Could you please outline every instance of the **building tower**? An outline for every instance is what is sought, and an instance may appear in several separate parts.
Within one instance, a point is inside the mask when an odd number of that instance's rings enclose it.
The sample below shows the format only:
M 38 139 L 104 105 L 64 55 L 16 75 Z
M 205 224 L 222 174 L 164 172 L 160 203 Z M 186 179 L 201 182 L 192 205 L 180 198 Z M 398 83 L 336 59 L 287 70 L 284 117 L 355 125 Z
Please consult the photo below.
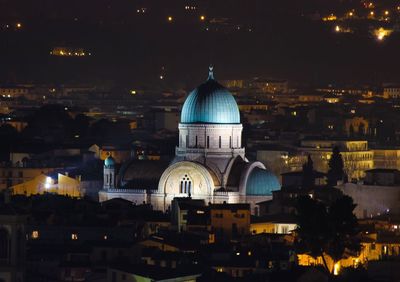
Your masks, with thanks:
M 188 160 L 192 160 L 204 157 L 210 158 L 215 157 L 228 159 L 237 156 L 244 158 L 245 151 L 241 143 L 243 126 L 240 122 L 240 115 L 238 107 L 234 98 L 231 93 L 214 79 L 213 67 L 210 67 L 207 81 L 190 93 L 182 108 L 181 119 L 179 126 L 179 144 L 176 151 L 176 157 Z
M 104 190 L 115 189 L 116 187 L 116 174 L 115 161 L 114 159 L 111 155 L 107 157 L 104 162 L 104 175 L 103 188 Z

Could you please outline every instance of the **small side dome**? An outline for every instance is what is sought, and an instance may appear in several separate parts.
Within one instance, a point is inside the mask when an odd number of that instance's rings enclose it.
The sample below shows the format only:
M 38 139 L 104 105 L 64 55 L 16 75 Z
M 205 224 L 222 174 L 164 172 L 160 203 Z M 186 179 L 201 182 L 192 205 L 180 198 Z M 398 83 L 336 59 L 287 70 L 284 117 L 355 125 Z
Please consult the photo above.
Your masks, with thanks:
M 110 168 L 114 167 L 115 165 L 115 160 L 112 156 L 108 156 L 105 160 L 104 162 L 104 166 Z
M 279 182 L 277 177 L 272 173 L 264 169 L 256 167 L 251 172 L 248 177 L 246 185 L 246 195 L 252 196 L 265 196 L 272 195 L 272 191 L 280 190 L 281 186 Z

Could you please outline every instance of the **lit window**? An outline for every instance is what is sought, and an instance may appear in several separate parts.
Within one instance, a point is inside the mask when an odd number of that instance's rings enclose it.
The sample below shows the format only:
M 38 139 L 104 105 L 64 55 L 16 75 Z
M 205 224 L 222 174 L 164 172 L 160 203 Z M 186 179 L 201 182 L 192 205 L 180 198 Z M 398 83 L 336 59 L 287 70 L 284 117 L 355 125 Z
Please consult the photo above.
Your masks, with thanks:
M 38 239 L 39 237 L 39 231 L 35 230 L 33 232 L 32 230 L 31 238 L 34 239 Z
M 74 240 L 78 240 L 78 235 L 76 233 L 72 233 L 71 235 L 71 239 Z

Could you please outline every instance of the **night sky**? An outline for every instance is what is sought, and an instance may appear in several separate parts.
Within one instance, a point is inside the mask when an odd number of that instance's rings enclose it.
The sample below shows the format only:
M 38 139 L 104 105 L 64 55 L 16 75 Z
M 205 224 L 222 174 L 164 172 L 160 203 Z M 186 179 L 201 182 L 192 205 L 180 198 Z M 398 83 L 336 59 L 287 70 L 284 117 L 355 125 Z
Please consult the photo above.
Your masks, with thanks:
M 205 70 L 208 64 L 216 65 L 216 75 L 219 79 L 244 78 L 259 76 L 286 78 L 299 83 L 325 84 L 329 83 L 376 84 L 398 80 L 400 58 L 397 54 L 400 38 L 396 33 L 383 42 L 378 42 L 370 37 L 368 33 L 336 34 L 332 32 L 331 27 L 310 19 L 311 15 L 327 13 L 332 10 L 342 11 L 358 5 L 359 1 L 263 1 L 259 0 L 245 1 L 144 1 L 108 0 L 62 1 L 46 0 L 32 1 L 0 0 L 0 23 L 3 27 L 8 24 L 23 23 L 22 29 L 9 28 L 0 30 L 0 78 L 3 83 L 27 82 L 42 83 L 66 83 L 70 82 L 93 83 L 113 82 L 122 84 L 151 85 L 159 82 L 159 75 L 165 75 L 164 84 L 177 86 L 196 83 L 207 74 Z M 62 58 L 50 56 L 49 53 L 54 46 L 65 46 L 82 47 L 92 52 L 93 56 L 82 58 Z M 227 19 L 228 31 L 215 31 L 209 21 L 215 18 Z M 199 9 L 193 13 L 185 13 L 183 6 L 191 3 L 198 2 Z M 207 20 L 200 23 L 198 15 L 205 15 Z M 136 13 L 142 7 L 146 8 L 146 14 Z M 230 31 L 230 27 L 237 26 L 242 30 Z M 171 24 L 167 20 L 167 16 L 174 16 Z

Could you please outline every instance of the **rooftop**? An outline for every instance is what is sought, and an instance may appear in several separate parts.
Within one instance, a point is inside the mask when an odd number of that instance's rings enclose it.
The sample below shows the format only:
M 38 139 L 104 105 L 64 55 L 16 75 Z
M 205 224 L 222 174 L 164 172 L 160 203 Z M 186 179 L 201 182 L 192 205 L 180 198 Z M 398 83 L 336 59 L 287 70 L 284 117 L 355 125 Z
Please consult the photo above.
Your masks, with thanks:
M 181 268 L 175 268 L 173 269 L 144 264 L 135 264 L 137 265 L 131 264 L 131 265 L 127 264 L 125 265 L 118 265 L 112 266 L 112 268 L 136 275 L 144 277 L 149 278 L 154 281 L 172 279 L 182 277 L 193 276 L 197 277 L 201 275 L 201 270 L 186 266 Z

